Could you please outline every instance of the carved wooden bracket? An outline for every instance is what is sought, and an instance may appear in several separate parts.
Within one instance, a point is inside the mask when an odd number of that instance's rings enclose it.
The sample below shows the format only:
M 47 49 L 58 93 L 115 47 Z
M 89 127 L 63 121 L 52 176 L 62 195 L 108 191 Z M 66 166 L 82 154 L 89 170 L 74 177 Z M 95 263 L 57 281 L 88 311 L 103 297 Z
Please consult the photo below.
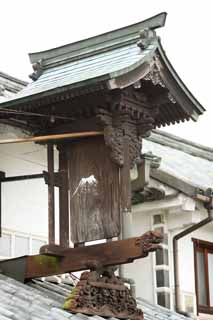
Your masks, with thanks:
M 99 124 L 103 127 L 105 142 L 111 151 L 111 159 L 121 167 L 124 165 L 124 137 L 127 137 L 129 141 L 129 162 L 131 169 L 140 158 L 142 137 L 148 136 L 153 128 L 154 119 L 153 114 L 154 110 L 147 105 L 145 100 L 136 92 L 134 88 L 129 88 L 124 90 L 123 90 L 121 94 L 115 97 L 111 97 L 111 101 L 109 98 L 109 108 L 104 108 L 100 107 L 96 109 L 96 117 Z
M 161 67 L 160 67 L 158 55 L 157 55 L 153 58 L 154 62 L 150 71 L 143 79 L 143 80 L 147 81 L 151 81 L 154 86 L 158 85 L 162 87 L 162 88 L 166 88 L 166 86 L 163 79 L 161 75 Z M 172 95 L 168 90 L 167 96 L 171 102 L 175 104 L 176 102 L 175 98 Z
M 66 177 L 66 172 L 58 171 L 60 172 L 55 172 L 53 177 L 54 177 L 53 185 L 56 187 L 62 187 L 63 183 L 63 178 L 64 174 Z M 45 184 L 50 185 L 50 176 L 48 172 L 44 171 L 43 172 L 45 183 Z

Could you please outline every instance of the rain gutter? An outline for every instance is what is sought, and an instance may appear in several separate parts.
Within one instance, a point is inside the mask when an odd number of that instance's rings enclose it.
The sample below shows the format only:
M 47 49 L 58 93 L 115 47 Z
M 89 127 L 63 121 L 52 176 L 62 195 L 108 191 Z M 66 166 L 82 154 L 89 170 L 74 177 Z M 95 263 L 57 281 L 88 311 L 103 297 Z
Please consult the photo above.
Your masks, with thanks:
M 208 217 L 202 220 L 198 223 L 184 230 L 178 234 L 174 236 L 173 241 L 173 252 L 174 272 L 175 295 L 175 306 L 176 312 L 177 312 L 185 316 L 189 316 L 190 315 L 182 310 L 181 311 L 181 306 L 180 285 L 180 277 L 179 264 L 178 245 L 178 241 L 185 236 L 195 231 L 213 221 L 213 190 L 211 189 L 207 189 L 205 195 L 197 194 L 194 198 L 194 199 L 199 200 L 203 202 L 204 206 L 207 209 Z

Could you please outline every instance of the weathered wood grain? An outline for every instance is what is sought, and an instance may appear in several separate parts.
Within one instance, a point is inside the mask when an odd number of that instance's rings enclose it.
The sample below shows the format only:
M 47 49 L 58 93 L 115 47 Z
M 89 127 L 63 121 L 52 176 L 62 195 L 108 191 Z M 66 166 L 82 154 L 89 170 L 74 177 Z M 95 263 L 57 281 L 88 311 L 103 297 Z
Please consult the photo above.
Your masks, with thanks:
M 63 144 L 59 144 L 58 146 L 59 154 L 59 172 L 61 176 L 61 185 L 59 188 L 59 225 L 60 245 L 63 247 L 69 247 L 69 238 L 70 240 L 69 233 L 69 216 L 68 185 L 68 171 L 67 167 L 68 163 L 66 154 L 66 150 Z
M 78 243 L 96 240 L 106 238 L 110 238 L 118 236 L 120 231 L 120 214 L 119 191 L 119 168 L 110 160 L 109 151 L 105 145 L 103 137 L 97 137 L 83 140 L 67 145 L 69 183 L 70 195 L 70 208 L 71 230 L 71 239 L 74 243 Z
M 48 143 L 47 148 L 47 152 L 48 172 L 49 176 L 48 193 L 48 238 L 49 244 L 54 244 L 55 242 L 55 203 L 54 184 L 54 145 L 50 143 Z

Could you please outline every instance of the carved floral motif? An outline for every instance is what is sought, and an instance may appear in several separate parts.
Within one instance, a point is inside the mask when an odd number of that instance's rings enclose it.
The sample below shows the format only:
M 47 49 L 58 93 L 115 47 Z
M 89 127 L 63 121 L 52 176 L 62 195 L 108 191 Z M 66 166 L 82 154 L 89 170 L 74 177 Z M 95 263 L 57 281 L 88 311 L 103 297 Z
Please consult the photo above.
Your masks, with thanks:
M 122 279 L 114 275 L 114 272 L 110 272 L 106 269 L 101 272 L 101 273 L 93 271 L 94 272 L 86 272 L 82 273 L 80 280 L 77 285 L 73 290 L 71 294 L 66 301 L 64 305 L 64 309 L 73 312 L 78 313 L 82 313 L 90 315 L 98 315 L 104 317 L 114 317 L 124 319 L 143 320 L 143 314 L 142 310 L 138 309 L 136 303 L 135 299 L 131 296 L 131 292 L 124 284 Z
M 124 137 L 128 137 L 129 153 L 129 159 L 130 167 L 133 167 L 136 162 L 140 159 L 142 137 L 148 136 L 153 128 L 154 118 L 153 120 L 152 114 L 153 110 L 149 109 L 146 104 L 146 101 L 131 88 L 123 91 L 119 99 L 109 102 L 111 108 L 97 108 L 96 117 L 99 123 L 103 127 L 105 142 L 111 151 L 111 159 L 120 166 L 123 166 L 124 162 Z

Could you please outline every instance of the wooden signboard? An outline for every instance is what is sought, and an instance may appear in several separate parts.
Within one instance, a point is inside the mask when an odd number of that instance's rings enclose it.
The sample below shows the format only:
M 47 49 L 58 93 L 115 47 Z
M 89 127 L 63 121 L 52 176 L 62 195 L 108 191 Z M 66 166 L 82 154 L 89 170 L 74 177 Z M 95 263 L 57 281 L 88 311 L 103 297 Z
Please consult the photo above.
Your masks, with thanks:
M 104 142 L 104 137 L 96 137 L 74 142 L 67 145 L 68 169 L 68 182 L 70 193 L 70 213 L 71 235 L 71 241 L 74 243 L 79 243 L 101 239 L 106 239 L 118 236 L 120 232 L 120 217 L 119 184 L 119 169 L 117 165 L 113 163 L 110 158 L 109 151 Z

